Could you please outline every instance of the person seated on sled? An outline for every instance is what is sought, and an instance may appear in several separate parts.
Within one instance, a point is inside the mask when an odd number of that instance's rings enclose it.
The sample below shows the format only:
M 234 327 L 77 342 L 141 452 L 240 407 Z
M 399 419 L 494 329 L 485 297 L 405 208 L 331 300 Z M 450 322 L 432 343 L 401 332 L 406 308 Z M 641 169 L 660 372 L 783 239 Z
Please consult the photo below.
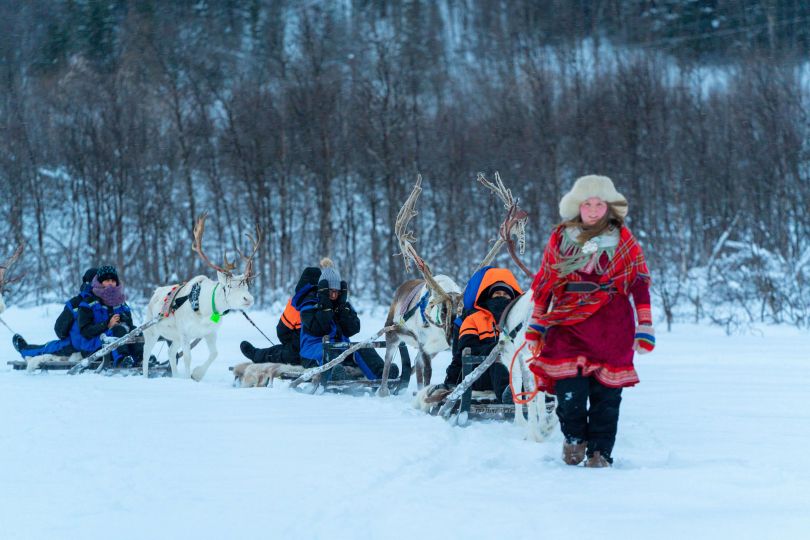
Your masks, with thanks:
M 446 371 L 445 385 L 457 385 L 463 380 L 462 355 L 465 348 L 470 348 L 473 356 L 487 356 L 498 343 L 500 334 L 500 319 L 505 309 L 522 291 L 513 274 L 507 269 L 491 267 L 485 267 L 475 273 L 465 289 L 464 302 L 464 310 L 461 321 L 457 321 L 458 336 L 454 341 L 452 360 Z M 496 361 L 473 385 L 472 389 L 478 391 L 492 390 L 500 402 L 509 404 L 513 402 L 509 384 L 509 372 L 504 364 Z
M 347 282 L 341 280 L 340 274 L 329 258 L 321 261 L 322 272 L 317 286 L 304 294 L 296 294 L 292 305 L 301 313 L 301 332 L 300 353 L 304 367 L 308 368 L 323 364 L 323 355 L 322 338 L 328 335 L 331 342 L 349 342 L 349 338 L 360 332 L 360 323 L 357 313 L 348 301 L 348 291 Z M 363 348 L 346 360 L 343 365 L 359 368 L 368 380 L 375 380 L 381 377 L 384 364 L 383 360 L 373 348 Z M 332 371 L 331 379 L 336 380 L 345 377 L 345 370 L 336 367 Z M 398 378 L 399 371 L 396 366 L 391 366 L 390 378 Z
M 41 345 L 28 344 L 19 334 L 15 334 L 12 339 L 14 348 L 25 358 L 48 354 L 67 357 L 78 351 L 72 344 L 70 338 L 70 330 L 77 323 L 78 309 L 80 303 L 92 295 L 91 288 L 91 283 L 97 272 L 97 268 L 90 268 L 84 272 L 81 286 L 78 294 L 67 301 L 54 326 L 54 330 L 58 339 Z
M 103 347 L 102 335 L 114 338 L 122 337 L 135 328 L 130 308 L 125 302 L 126 298 L 123 284 L 120 280 L 116 269 L 112 266 L 101 266 L 91 283 L 91 295 L 80 303 L 78 310 L 78 323 L 71 331 L 71 339 L 74 346 L 86 357 Z M 113 366 L 132 367 L 141 364 L 143 353 L 143 343 L 129 343 L 112 352 Z
M 297 365 L 301 364 L 300 349 L 300 337 L 301 319 L 300 314 L 293 304 L 297 297 L 301 297 L 316 289 L 321 273 L 321 269 L 317 267 L 307 267 L 303 271 L 295 288 L 295 294 L 289 299 L 284 311 L 276 327 L 278 339 L 282 343 L 263 349 L 258 349 L 247 341 L 241 342 L 240 349 L 247 358 L 256 363 L 281 363 Z

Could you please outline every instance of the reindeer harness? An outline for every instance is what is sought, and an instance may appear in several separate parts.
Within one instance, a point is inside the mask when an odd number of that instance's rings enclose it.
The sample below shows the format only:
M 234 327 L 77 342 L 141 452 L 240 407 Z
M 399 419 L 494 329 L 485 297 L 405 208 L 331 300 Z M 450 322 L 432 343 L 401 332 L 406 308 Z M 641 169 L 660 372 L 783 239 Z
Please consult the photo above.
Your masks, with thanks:
M 180 297 L 177 296 L 181 289 L 189 282 L 184 282 L 181 284 L 173 286 L 171 290 L 164 298 L 161 313 L 162 317 L 166 318 L 170 316 L 185 303 L 188 301 L 194 312 L 199 312 L 200 308 L 200 303 L 201 283 L 197 282 L 193 284 L 190 291 L 187 295 Z M 211 301 L 212 305 L 212 312 L 211 319 L 214 323 L 218 323 L 223 314 L 216 309 L 215 296 L 219 284 L 217 283 L 213 289 Z

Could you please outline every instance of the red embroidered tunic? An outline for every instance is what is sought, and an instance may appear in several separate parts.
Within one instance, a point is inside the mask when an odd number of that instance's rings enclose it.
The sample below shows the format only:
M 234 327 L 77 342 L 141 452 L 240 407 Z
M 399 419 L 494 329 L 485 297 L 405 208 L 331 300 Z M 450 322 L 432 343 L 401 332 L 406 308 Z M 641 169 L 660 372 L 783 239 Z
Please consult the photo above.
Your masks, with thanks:
M 633 364 L 636 317 L 628 296 L 633 297 L 640 324 L 651 324 L 649 278 L 643 258 L 639 248 L 625 264 L 607 259 L 607 254 L 603 254 L 600 267 L 608 269 L 604 274 L 582 271 L 563 277 L 541 270 L 533 285 L 536 307 L 533 326 L 547 328 L 539 356 L 534 357 L 530 363 L 531 370 L 537 375 L 539 388 L 552 392 L 556 380 L 575 377 L 581 369 L 583 375 L 594 377 L 608 387 L 628 387 L 637 384 L 639 380 Z M 596 283 L 605 287 L 609 291 L 596 294 L 565 291 L 565 284 L 580 281 Z M 548 259 L 549 251 L 559 247 L 559 234 L 553 235 L 543 265 L 552 264 Z M 538 334 L 527 331 L 527 341 L 541 341 Z M 554 312 L 559 308 L 568 314 L 563 318 Z M 633 238 L 626 229 L 621 237 Z M 619 256 L 625 251 L 629 254 L 630 250 L 616 250 Z M 639 267 L 632 271 L 632 264 Z

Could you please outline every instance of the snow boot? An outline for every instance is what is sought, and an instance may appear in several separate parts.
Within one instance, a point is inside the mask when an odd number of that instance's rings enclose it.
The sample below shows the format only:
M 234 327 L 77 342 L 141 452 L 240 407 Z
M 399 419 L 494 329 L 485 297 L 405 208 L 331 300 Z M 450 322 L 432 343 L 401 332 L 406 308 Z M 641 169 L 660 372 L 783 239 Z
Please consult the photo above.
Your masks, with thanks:
M 585 467 L 592 468 L 602 468 L 611 467 L 611 463 L 603 456 L 602 456 L 600 451 L 594 451 L 592 455 L 588 459 L 585 464 Z
M 510 385 L 507 385 L 503 392 L 501 396 L 501 403 L 503 404 L 510 405 L 514 404 L 513 393 Z
M 28 347 L 28 345 L 21 335 L 15 333 L 12 338 L 12 342 L 13 346 L 17 352 L 20 352 Z
M 242 341 L 240 344 L 240 349 L 243 355 L 253 362 L 256 351 L 256 349 L 253 345 L 246 341 Z
M 564 443 L 563 448 L 562 458 L 565 463 L 572 466 L 580 464 L 585 459 L 587 444 L 586 442 L 570 442 L 566 440 Z
M 136 367 L 136 363 L 133 357 L 128 355 L 121 359 L 119 366 L 123 369 L 133 368 Z

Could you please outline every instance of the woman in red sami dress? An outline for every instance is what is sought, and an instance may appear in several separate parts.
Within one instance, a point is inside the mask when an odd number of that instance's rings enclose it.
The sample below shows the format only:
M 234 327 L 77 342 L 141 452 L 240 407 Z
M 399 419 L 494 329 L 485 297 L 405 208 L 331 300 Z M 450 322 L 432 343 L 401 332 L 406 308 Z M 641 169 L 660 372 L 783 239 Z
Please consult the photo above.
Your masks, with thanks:
M 627 202 L 608 177 L 591 175 L 577 179 L 571 191 L 560 200 L 560 213 L 564 221 L 553 231 L 545 249 L 542 263 L 533 283 L 534 313 L 525 337 L 534 354 L 529 366 L 537 377 L 539 388 L 557 394 L 559 422 L 564 436 L 563 459 L 567 464 L 576 465 L 584 461 L 587 467 L 607 467 L 613 463 L 611 455 L 615 441 L 622 388 L 635 385 L 639 380 L 633 365 L 633 354 L 651 352 L 655 344 L 650 307 L 649 274 L 642 250 L 624 222 L 627 212 Z

